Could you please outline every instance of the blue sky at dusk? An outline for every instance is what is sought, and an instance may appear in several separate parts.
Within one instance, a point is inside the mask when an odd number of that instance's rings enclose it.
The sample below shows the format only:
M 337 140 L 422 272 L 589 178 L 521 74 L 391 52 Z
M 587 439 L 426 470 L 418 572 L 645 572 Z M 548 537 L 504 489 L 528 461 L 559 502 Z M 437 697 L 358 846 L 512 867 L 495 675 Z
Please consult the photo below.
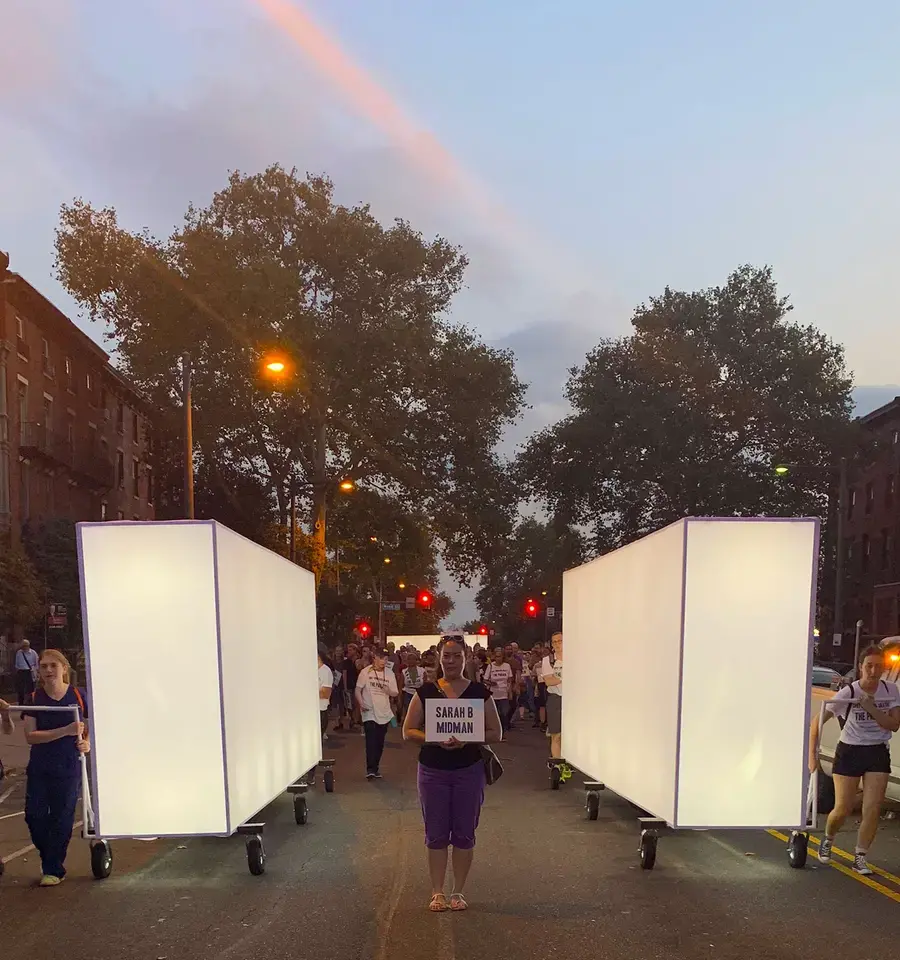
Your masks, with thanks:
M 868 408 L 900 392 L 898 294 L 893 275 L 900 257 L 900 67 L 900 3 L 876 0 L 856 8 L 828 0 L 749 3 L 575 0 L 553 4 L 540 0 L 318 0 L 295 6 L 342 49 L 357 78 L 347 86 L 284 26 L 288 0 L 91 0 L 4 0 L 4 31 L 14 31 L 14 51 L 0 65 L 0 243 L 16 269 L 74 316 L 74 307 L 52 277 L 53 230 L 59 205 L 77 196 L 117 207 L 124 226 L 168 233 L 190 200 L 204 204 L 233 168 L 253 171 L 273 161 L 331 175 L 344 202 L 370 201 L 379 217 L 405 216 L 427 233 L 441 233 L 465 246 L 472 259 L 468 288 L 454 308 L 454 316 L 477 327 L 487 339 L 515 350 L 534 405 L 515 437 L 560 415 L 564 372 L 603 336 L 626 332 L 632 307 L 668 286 L 690 289 L 717 284 L 739 263 L 770 263 L 799 320 L 815 324 L 843 342 Z M 360 93 L 359 78 L 384 95 L 377 110 Z M 442 173 L 428 163 L 427 134 L 438 142 Z

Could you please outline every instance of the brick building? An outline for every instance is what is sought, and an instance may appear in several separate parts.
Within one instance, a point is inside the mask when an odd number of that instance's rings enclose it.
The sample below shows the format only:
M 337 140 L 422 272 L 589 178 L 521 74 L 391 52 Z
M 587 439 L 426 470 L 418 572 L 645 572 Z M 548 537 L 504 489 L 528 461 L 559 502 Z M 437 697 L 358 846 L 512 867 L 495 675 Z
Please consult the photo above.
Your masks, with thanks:
M 109 356 L 24 278 L 8 271 L 8 259 L 0 253 L 0 528 L 18 539 L 24 522 L 64 517 L 76 521 L 114 519 L 145 520 L 153 518 L 154 485 L 152 467 L 151 409 L 109 362 Z
M 861 423 L 872 434 L 877 446 L 871 463 L 850 477 L 845 521 L 846 577 L 845 585 L 844 626 L 848 634 L 854 631 L 856 620 L 863 620 L 863 635 L 881 637 L 900 634 L 900 481 L 900 396 L 861 419 Z

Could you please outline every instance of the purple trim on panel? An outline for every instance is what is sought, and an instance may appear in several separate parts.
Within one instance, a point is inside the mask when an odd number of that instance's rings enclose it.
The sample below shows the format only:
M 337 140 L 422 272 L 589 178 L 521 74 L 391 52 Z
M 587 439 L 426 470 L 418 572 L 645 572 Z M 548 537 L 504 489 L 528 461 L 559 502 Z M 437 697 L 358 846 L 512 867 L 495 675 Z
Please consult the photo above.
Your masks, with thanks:
M 209 832 L 202 832 L 193 834 L 175 833 L 141 834 L 91 834 L 90 839 L 121 840 L 125 839 L 144 840 L 169 839 L 203 838 L 205 837 L 226 838 L 232 836 L 232 833 Z
M 219 583 L 218 570 L 218 560 L 217 523 L 212 521 L 212 532 L 215 618 L 216 622 L 216 636 L 219 682 L 220 706 L 220 716 L 224 790 L 226 825 L 230 835 L 233 831 L 231 816 L 227 754 L 227 748 L 224 706 L 224 685 Z
M 737 516 L 731 517 L 722 517 L 708 516 L 687 517 L 688 522 L 694 521 L 705 522 L 757 522 L 780 523 L 813 522 L 819 523 L 818 518 L 812 517 L 770 517 L 764 516 L 742 517 Z
M 804 824 L 806 820 L 807 802 L 810 774 L 808 768 L 808 740 L 811 723 L 811 696 L 812 682 L 811 678 L 814 655 L 814 642 L 815 614 L 817 594 L 818 563 L 820 544 L 820 523 L 819 519 L 814 519 L 814 537 L 811 578 L 810 614 L 807 638 L 807 646 L 808 652 L 807 659 L 806 684 L 803 693 L 805 705 L 805 723 L 804 728 L 802 765 L 803 775 L 803 788 L 801 798 L 802 805 L 800 823 Z
M 84 556 L 82 537 L 82 527 L 100 525 L 80 523 L 76 525 L 76 547 L 80 595 L 83 637 L 85 654 L 85 677 L 90 710 L 89 737 L 91 751 L 87 763 L 92 805 L 94 817 L 94 830 L 99 833 L 100 825 L 100 802 L 97 787 L 97 766 L 99 762 L 99 754 L 97 750 L 94 718 L 95 704 L 92 687 L 89 624 L 87 613 Z
M 677 824 L 678 818 L 682 727 L 683 667 L 685 636 L 687 575 L 688 567 L 688 542 L 689 518 L 684 518 L 683 525 L 681 612 L 680 617 L 677 706 L 676 729 L 675 772 L 673 808 L 673 824 Z

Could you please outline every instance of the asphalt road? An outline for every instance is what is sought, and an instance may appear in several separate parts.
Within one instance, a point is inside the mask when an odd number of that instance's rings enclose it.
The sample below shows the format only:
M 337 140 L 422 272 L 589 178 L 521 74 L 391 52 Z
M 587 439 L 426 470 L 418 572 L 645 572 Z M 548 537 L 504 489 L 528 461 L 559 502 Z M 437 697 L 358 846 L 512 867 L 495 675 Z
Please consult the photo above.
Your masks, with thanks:
M 636 855 L 637 831 L 632 807 L 610 794 L 604 797 L 598 822 L 586 821 L 578 777 L 557 792 L 548 790 L 544 760 L 547 740 L 530 728 L 515 731 L 498 751 L 507 768 L 504 778 L 488 792 L 469 889 L 469 913 L 429 915 L 422 830 L 414 783 L 415 752 L 392 731 L 383 766 L 383 782 L 364 781 L 361 736 L 333 733 L 326 752 L 337 758 L 337 792 L 325 796 L 320 782 L 310 801 L 309 824 L 295 826 L 289 797 L 281 798 L 267 813 L 267 873 L 260 878 L 249 875 L 241 838 L 117 844 L 115 873 L 105 882 L 91 880 L 84 843 L 73 840 L 69 879 L 60 888 L 36 889 L 34 855 L 12 859 L 0 884 L 0 940 L 4 956 L 56 960 L 63 945 L 67 955 L 102 960 L 220 958 L 351 960 L 497 960 L 562 956 L 572 960 L 649 960 L 655 958 L 790 960 L 819 956 L 891 957 L 900 945 L 900 879 L 877 875 L 872 884 L 813 861 L 802 872 L 788 868 L 782 842 L 765 833 L 687 833 L 661 839 L 656 870 L 640 871 Z M 895 822 L 884 824 L 873 859 L 886 871 L 900 876 L 900 830 Z M 9 839 L 0 830 L 2 856 L 9 855 Z M 0 816 L 10 812 L 10 798 L 0 806 Z

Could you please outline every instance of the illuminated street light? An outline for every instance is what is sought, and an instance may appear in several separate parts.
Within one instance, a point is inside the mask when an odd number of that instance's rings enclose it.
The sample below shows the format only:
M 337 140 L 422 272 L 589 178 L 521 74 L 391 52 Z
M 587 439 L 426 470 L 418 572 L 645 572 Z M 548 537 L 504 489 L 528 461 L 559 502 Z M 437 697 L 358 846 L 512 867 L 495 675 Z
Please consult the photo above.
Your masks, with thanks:
M 391 562 L 391 558 L 387 557 L 384 558 L 384 563 L 385 565 L 389 565 L 392 561 Z
M 787 475 L 790 471 L 790 465 L 786 464 L 778 464 L 774 467 L 774 471 L 776 475 L 781 476 Z
M 356 486 L 355 482 L 351 479 L 343 479 L 339 484 L 339 489 L 344 492 L 351 492 L 355 490 Z
M 406 583 L 402 581 L 398 583 L 398 588 L 402 590 L 406 588 Z
M 266 363 L 265 368 L 269 373 L 276 374 L 282 374 L 286 369 L 286 365 L 283 361 L 277 360 L 272 360 Z
M 378 537 L 376 536 L 370 536 L 370 542 L 375 543 L 379 542 L 378 541 Z

